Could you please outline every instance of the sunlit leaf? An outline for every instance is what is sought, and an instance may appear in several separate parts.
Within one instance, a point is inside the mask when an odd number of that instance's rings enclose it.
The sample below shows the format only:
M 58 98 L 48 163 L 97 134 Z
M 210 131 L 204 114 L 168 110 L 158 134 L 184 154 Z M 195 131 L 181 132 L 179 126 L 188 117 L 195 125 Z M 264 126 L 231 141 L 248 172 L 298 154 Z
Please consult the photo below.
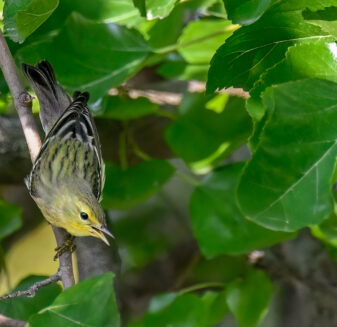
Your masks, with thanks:
M 23 48 L 16 54 L 20 61 L 34 64 L 39 60 L 47 58 L 52 63 L 59 81 L 70 93 L 78 89 L 85 90 L 90 92 L 92 101 L 103 95 L 111 88 L 121 83 L 127 78 L 139 70 L 150 49 L 141 35 L 136 30 L 129 30 L 123 26 L 119 26 L 114 24 L 98 24 L 86 19 L 78 14 L 73 13 L 69 18 L 61 30 L 59 34 L 50 40 L 44 42 L 31 44 Z
M 13 41 L 21 43 L 42 24 L 45 22 L 57 7 L 59 3 L 59 0 L 10 0 L 6 0 L 5 3 L 3 15 L 4 15 L 4 28 L 6 35 L 10 37 Z

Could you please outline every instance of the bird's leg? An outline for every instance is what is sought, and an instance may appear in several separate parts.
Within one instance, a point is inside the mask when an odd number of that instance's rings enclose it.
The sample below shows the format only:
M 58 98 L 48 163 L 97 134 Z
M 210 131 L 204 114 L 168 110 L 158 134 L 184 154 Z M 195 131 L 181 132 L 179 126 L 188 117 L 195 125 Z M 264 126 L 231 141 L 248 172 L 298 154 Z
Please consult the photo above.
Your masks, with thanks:
M 56 248 L 55 249 L 56 253 L 54 257 L 54 261 L 55 261 L 64 253 L 69 251 L 71 253 L 75 251 L 76 250 L 76 246 L 74 243 L 75 236 L 69 234 L 69 236 L 61 245 Z

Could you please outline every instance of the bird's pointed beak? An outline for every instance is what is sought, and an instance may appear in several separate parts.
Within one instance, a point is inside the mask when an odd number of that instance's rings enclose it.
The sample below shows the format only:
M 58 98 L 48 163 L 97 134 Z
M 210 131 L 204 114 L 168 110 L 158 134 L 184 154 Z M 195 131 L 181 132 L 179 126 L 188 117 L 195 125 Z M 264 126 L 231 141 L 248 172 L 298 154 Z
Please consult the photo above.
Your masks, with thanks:
M 99 238 L 105 243 L 109 246 L 110 245 L 108 240 L 107 239 L 104 234 L 105 234 L 113 238 L 113 239 L 115 238 L 113 234 L 104 226 L 99 226 L 101 227 L 93 227 L 94 235 L 95 237 Z

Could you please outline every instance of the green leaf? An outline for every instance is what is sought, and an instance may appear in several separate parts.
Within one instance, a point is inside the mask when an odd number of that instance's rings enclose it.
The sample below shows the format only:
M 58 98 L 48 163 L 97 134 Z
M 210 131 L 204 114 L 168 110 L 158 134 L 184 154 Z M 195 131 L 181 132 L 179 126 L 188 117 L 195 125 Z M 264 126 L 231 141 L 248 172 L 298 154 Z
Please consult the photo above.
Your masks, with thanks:
M 207 90 L 210 92 L 230 86 L 240 87 L 247 90 L 253 87 L 254 84 L 266 70 L 283 60 L 288 47 L 293 45 L 299 43 L 321 39 L 332 40 L 331 36 L 324 32 L 317 26 L 312 25 L 304 21 L 299 11 L 292 11 L 278 12 L 274 10 L 264 16 L 252 25 L 245 26 L 234 32 L 232 36 L 228 38 L 225 44 L 220 47 L 212 59 L 207 84 Z
M 56 0 L 10 0 L 6 0 L 3 13 L 4 19 L 4 29 L 6 36 L 10 37 L 15 42 L 19 42 L 21 43 L 41 25 L 46 21 L 57 7 L 60 1 Z
M 150 161 L 145 161 L 130 167 L 126 170 L 122 170 L 120 167 L 110 163 L 107 164 L 106 169 L 106 181 L 103 194 L 103 199 L 102 203 L 105 208 L 126 209 L 144 201 L 158 191 L 172 176 L 174 172 L 174 168 L 168 162 L 159 160 L 154 160 Z
M 153 49 L 157 49 L 158 53 L 159 51 L 166 52 L 165 48 L 174 45 L 177 41 L 180 35 L 184 25 L 184 11 L 182 5 L 177 5 L 168 16 L 163 19 L 154 21 L 148 21 L 146 22 L 138 28 Z
M 272 231 L 259 226 L 245 219 L 237 207 L 234 195 L 238 177 L 244 164 L 240 163 L 218 169 L 213 173 L 206 177 L 202 183 L 197 187 L 192 195 L 190 205 L 190 212 L 193 231 L 203 254 L 209 258 L 221 254 L 241 254 L 272 245 L 280 242 L 296 235 L 293 234 Z
M 93 1 L 89 0 L 62 0 L 64 6 L 66 6 L 69 12 L 75 11 L 88 18 L 97 22 L 114 23 L 130 26 L 133 26 L 141 21 L 142 21 L 140 14 L 138 10 L 134 5 L 132 0 L 115 0 L 111 1 L 101 0 L 97 0 Z
M 58 294 L 61 293 L 61 286 L 55 283 L 39 289 L 34 297 L 29 298 L 25 297 L 20 297 L 0 302 L 0 310 L 1 314 L 5 315 L 14 319 L 17 319 L 27 321 L 31 315 L 38 313 L 41 310 L 51 304 Z M 20 290 L 26 290 L 30 287 L 35 283 L 39 281 L 43 280 L 47 278 L 46 276 L 30 276 L 21 281 L 17 287 L 11 292 L 14 292 Z
M 298 44 L 288 49 L 285 59 L 262 75 L 259 81 L 256 83 L 252 92 L 255 96 L 260 93 L 268 86 L 282 83 L 290 81 L 308 78 L 319 78 L 337 82 L 337 62 L 336 58 L 337 50 L 336 42 L 328 42 L 324 40 L 315 40 L 312 42 L 302 44 Z
M 205 96 L 201 94 L 193 93 L 195 94 L 186 94 L 180 106 L 180 112 L 183 114 L 175 120 L 165 131 L 165 139 L 176 155 L 180 157 L 189 163 L 196 162 L 208 157 L 218 150 L 221 145 L 225 143 L 227 144 L 224 150 L 231 146 L 234 148 L 242 144 L 247 138 L 251 129 L 251 122 L 244 107 L 244 100 L 240 98 L 232 97 L 228 99 L 228 95 L 222 94 L 215 96 Z M 215 111 L 212 105 L 216 105 Z
M 141 97 L 133 99 L 127 97 L 119 96 L 108 96 L 104 96 L 101 108 L 97 113 L 97 115 L 109 118 L 120 120 L 127 120 L 134 119 L 155 113 L 158 109 L 158 105 L 153 103 L 145 97 Z
M 222 20 L 224 19 L 218 20 L 204 19 L 202 20 L 190 22 L 183 32 L 178 42 L 178 51 L 187 62 L 193 64 L 208 64 L 217 48 L 230 36 L 231 36 L 236 27 L 232 26 L 230 21 Z
M 250 140 L 251 149 L 255 149 L 265 122 L 262 118 L 265 112 L 265 108 L 260 97 L 262 92 L 269 86 L 296 80 L 308 78 L 319 78 L 337 82 L 337 63 L 335 56 L 337 49 L 335 42 L 328 42 L 324 39 L 295 45 L 289 48 L 284 59 L 279 63 L 262 74 L 260 78 L 254 85 L 254 87 L 251 91 L 251 97 L 247 102 L 247 110 L 253 119 L 254 123 L 254 134 Z
M 111 272 L 103 275 L 81 282 L 62 292 L 51 305 L 29 319 L 29 325 L 32 327 L 57 327 L 61 326 L 68 327 L 82 326 L 93 327 L 116 327 L 120 326 L 120 320 L 113 287 L 113 279 L 114 275 Z
M 18 51 L 17 56 L 21 62 L 34 63 L 40 59 L 47 58 L 52 64 L 55 70 L 57 79 L 70 93 L 78 89 L 89 91 L 91 95 L 91 100 L 93 101 L 105 94 L 111 88 L 121 83 L 140 69 L 150 50 L 142 36 L 136 30 L 129 30 L 123 26 L 111 24 L 98 24 L 88 20 L 78 14 L 73 13 L 69 18 L 57 36 L 53 40 L 38 43 L 34 43 L 25 47 Z
M 142 0 L 145 1 L 146 12 L 146 16 L 148 20 L 156 19 L 157 18 L 161 19 L 169 15 L 169 14 L 173 9 L 177 0 L 168 0 L 164 1 L 160 0 Z
M 193 327 L 212 327 L 215 325 L 227 314 L 228 310 L 226 303 L 226 299 L 225 292 L 208 292 L 201 296 L 193 294 L 186 294 L 172 293 L 160 295 L 153 298 L 150 303 L 148 313 L 139 321 L 135 323 L 131 323 L 129 327 L 156 327 L 161 326 L 180 327 L 184 326 Z
M 265 316 L 268 310 L 268 305 L 272 295 L 273 289 L 272 285 L 267 275 L 263 271 L 259 270 L 251 269 L 245 277 L 244 279 L 237 280 L 229 284 L 227 288 L 227 303 L 230 310 L 234 315 L 240 325 L 245 326 L 252 326 L 258 324 Z
M 268 8 L 274 0 L 224 0 L 226 10 L 228 17 L 233 23 L 243 25 L 249 25 L 253 23 L 259 19 L 264 13 Z
M 15 205 L 8 203 L 7 203 L 0 199 L 0 210 L 1 214 L 0 225 L 0 240 L 11 234 L 15 231 L 20 228 L 22 223 L 21 220 L 21 208 Z
M 312 224 L 319 224 L 331 213 L 333 206 L 331 191 L 331 181 L 335 166 L 337 151 L 336 143 L 337 132 L 332 123 L 337 117 L 336 102 L 337 84 L 321 80 L 309 79 L 279 85 L 268 89 L 263 96 L 264 103 L 267 109 L 267 116 L 265 125 L 261 134 L 260 140 L 252 159 L 245 167 L 237 191 L 238 201 L 244 215 L 253 221 L 265 227 L 277 230 L 293 231 Z

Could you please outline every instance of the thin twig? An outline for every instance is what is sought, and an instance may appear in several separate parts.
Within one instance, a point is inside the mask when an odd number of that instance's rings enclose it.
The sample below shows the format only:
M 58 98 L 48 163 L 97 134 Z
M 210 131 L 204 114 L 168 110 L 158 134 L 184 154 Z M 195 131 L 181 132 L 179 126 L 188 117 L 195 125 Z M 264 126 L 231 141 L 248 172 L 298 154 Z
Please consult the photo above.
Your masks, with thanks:
M 2 301 L 18 297 L 33 297 L 40 288 L 44 287 L 61 280 L 61 273 L 59 270 L 58 272 L 44 280 L 35 283 L 26 290 L 22 291 L 17 291 L 7 295 L 0 297 L 0 301 Z
M 0 315 L 0 326 L 9 327 L 22 327 L 26 326 L 27 322 L 21 320 L 17 320 L 15 319 L 9 318 L 1 314 Z
M 1 31 L 0 29 L 0 66 L 8 86 L 13 97 L 14 103 L 18 113 L 29 150 L 32 162 L 34 162 L 39 152 L 41 146 L 41 142 L 37 128 L 31 111 L 32 105 L 32 97 L 25 91 L 24 86 L 18 74 L 17 69 L 10 51 Z M 65 253 L 59 257 L 60 266 L 60 270 L 63 286 L 65 289 L 74 284 L 74 280 L 71 257 L 70 253 Z M 67 234 L 65 230 L 53 227 L 53 229 L 58 247 L 67 238 Z

